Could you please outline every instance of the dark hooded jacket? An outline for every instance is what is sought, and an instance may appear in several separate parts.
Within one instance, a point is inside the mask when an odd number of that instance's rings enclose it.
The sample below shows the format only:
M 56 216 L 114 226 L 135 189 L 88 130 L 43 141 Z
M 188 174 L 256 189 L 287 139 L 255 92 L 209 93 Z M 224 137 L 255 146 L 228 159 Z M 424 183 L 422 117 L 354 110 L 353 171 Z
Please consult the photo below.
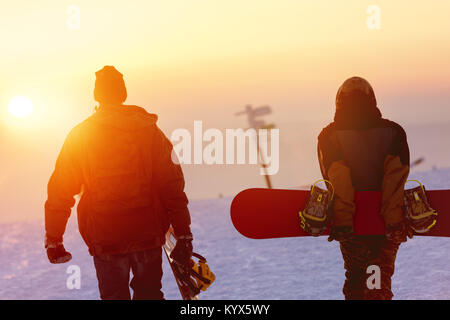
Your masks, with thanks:
M 336 110 L 334 121 L 322 130 L 318 138 L 318 156 L 323 177 L 333 183 L 335 191 L 334 212 L 334 225 L 339 226 L 351 226 L 353 222 L 353 215 L 355 211 L 354 196 L 354 191 L 382 191 L 382 205 L 381 214 L 387 224 L 395 224 L 403 220 L 402 208 L 404 187 L 409 171 L 409 151 L 406 134 L 402 127 L 396 123 L 383 118 L 378 108 L 373 90 L 367 81 L 358 77 L 347 79 L 337 92 L 336 103 Z
M 172 145 L 156 125 L 157 117 L 136 106 L 112 105 L 100 107 L 96 113 L 72 129 L 67 137 L 57 160 L 55 168 L 48 184 L 48 198 L 45 205 L 45 220 L 47 236 L 61 240 L 74 202 L 74 196 L 81 193 L 78 209 L 79 230 L 92 255 L 101 254 L 116 254 L 140 251 L 160 246 L 164 243 L 169 224 L 172 224 L 177 235 L 190 233 L 190 217 L 187 205 L 188 201 L 184 191 L 184 179 L 181 167 L 172 161 Z

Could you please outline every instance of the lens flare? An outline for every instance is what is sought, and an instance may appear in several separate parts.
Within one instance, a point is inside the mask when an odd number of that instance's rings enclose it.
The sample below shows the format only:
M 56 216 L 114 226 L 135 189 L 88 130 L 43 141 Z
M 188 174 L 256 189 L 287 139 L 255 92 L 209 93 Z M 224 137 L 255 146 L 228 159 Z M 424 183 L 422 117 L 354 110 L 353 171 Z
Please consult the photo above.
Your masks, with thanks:
M 23 96 L 15 96 L 10 102 L 8 107 L 9 113 L 13 116 L 17 118 L 23 118 L 29 116 L 33 111 L 33 105 L 32 101 L 28 98 Z

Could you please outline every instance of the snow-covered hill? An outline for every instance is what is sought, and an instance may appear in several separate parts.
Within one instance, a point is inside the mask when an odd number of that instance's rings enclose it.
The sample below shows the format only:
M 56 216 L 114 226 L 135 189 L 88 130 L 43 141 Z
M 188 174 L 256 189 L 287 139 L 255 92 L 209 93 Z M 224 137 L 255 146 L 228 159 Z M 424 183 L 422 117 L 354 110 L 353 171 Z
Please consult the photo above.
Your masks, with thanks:
M 196 251 L 206 256 L 212 269 L 216 274 L 217 280 L 208 291 L 201 294 L 201 299 L 343 299 L 341 289 L 344 279 L 343 262 L 336 242 L 328 243 L 326 237 L 259 240 L 244 239 L 233 227 L 229 217 L 229 208 L 232 198 L 199 201 L 195 201 L 190 204 L 195 238 L 194 244 Z M 98 299 L 97 281 L 92 260 L 78 232 L 75 215 L 70 219 L 65 238 L 65 245 L 74 257 L 72 261 L 63 265 L 51 265 L 47 261 L 43 245 L 43 221 L 0 224 L 0 299 Z M 393 289 L 396 299 L 450 299 L 450 238 L 416 237 L 400 247 L 396 267 L 396 273 L 393 280 Z M 450 169 L 439 170 L 413 174 L 413 178 L 418 178 L 425 183 L 428 189 L 450 189 Z M 180 299 L 167 262 L 164 267 L 163 289 L 167 299 Z M 67 289 L 66 281 L 69 276 L 66 272 L 69 265 L 78 265 L 81 270 L 81 289 Z

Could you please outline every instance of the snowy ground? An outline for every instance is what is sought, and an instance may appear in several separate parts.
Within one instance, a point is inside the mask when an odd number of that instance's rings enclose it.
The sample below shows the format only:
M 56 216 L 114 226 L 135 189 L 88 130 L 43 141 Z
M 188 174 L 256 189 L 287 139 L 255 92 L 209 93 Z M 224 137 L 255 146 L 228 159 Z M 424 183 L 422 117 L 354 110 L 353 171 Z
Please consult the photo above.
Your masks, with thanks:
M 201 294 L 201 299 L 342 299 L 341 289 L 344 278 L 343 262 L 336 242 L 328 243 L 325 237 L 260 240 L 245 239 L 233 227 L 229 217 L 229 207 L 232 199 L 213 199 L 215 200 L 194 201 L 190 206 L 192 217 L 196 251 L 206 256 L 212 269 L 216 274 L 217 280 L 208 291 Z M 92 260 L 78 232 L 75 216 L 72 216 L 67 229 L 65 239 L 66 248 L 71 252 L 74 258 L 69 264 L 61 265 L 52 265 L 48 263 L 43 248 L 43 221 L 12 223 L 0 225 L 0 299 L 98 299 L 97 283 Z M 393 289 L 396 299 L 450 299 L 450 238 L 416 237 L 400 247 L 396 267 L 396 273 L 393 279 Z M 424 182 L 428 189 L 450 188 L 450 169 L 413 174 Z M 166 262 L 164 268 L 163 289 L 168 299 L 179 299 L 179 294 Z M 68 275 L 66 271 L 69 265 L 78 265 L 81 270 L 81 289 L 67 289 L 66 282 Z

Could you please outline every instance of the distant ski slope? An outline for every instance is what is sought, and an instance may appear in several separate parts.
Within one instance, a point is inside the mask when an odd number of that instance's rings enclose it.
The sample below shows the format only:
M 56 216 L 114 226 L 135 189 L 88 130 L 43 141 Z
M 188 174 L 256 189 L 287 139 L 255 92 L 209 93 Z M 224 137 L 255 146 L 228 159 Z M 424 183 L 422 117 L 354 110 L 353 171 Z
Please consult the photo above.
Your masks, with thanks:
M 265 240 L 252 240 L 244 238 L 234 230 L 229 217 L 230 198 L 195 201 L 190 204 L 192 215 L 195 250 L 207 257 L 211 268 L 216 273 L 217 281 L 205 292 L 200 295 L 200 299 L 343 299 L 341 289 L 344 279 L 343 264 L 337 242 L 328 243 L 325 237 L 317 238 L 300 238 Z M 65 243 L 66 247 L 73 255 L 73 260 L 65 265 L 52 265 L 48 263 L 43 246 L 43 221 L 0 224 L 0 299 L 98 299 L 97 281 L 92 260 L 78 232 L 74 213 L 66 230 Z M 400 247 L 393 284 L 395 299 L 450 299 L 450 238 L 420 238 L 416 237 Z M 413 174 L 425 183 L 428 189 L 450 188 L 450 168 Z M 69 265 L 78 265 L 81 269 L 81 289 L 68 290 L 66 286 L 66 270 Z M 180 297 L 166 261 L 164 267 L 163 289 L 167 299 L 179 299 Z

